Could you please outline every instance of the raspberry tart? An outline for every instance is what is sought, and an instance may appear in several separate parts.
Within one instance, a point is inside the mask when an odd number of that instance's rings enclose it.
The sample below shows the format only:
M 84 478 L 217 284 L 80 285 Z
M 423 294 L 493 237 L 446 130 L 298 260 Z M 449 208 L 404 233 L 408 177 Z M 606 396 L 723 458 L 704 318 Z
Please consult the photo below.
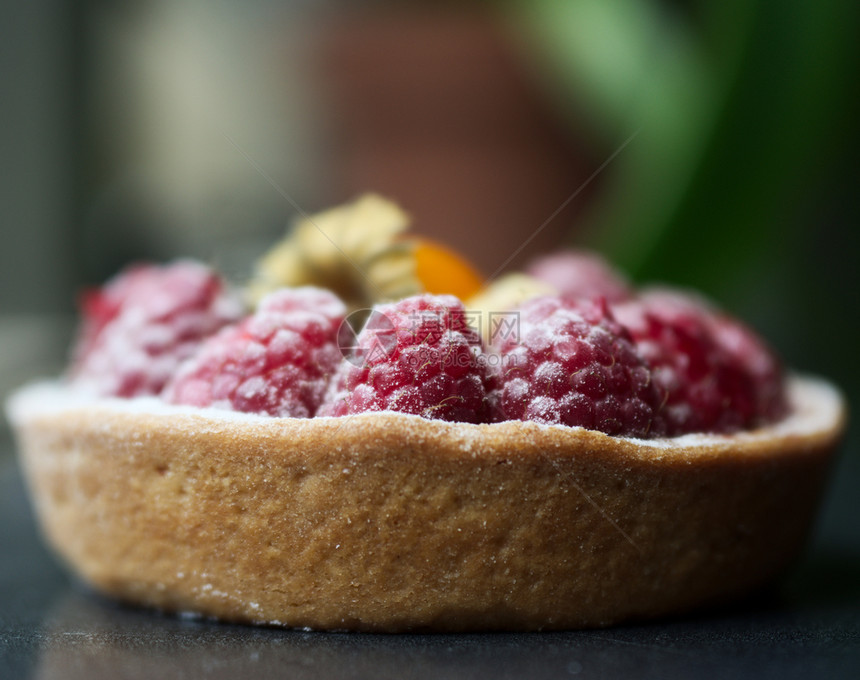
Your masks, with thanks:
M 188 262 L 133 268 L 84 300 L 83 323 L 72 365 L 63 380 L 23 387 L 7 404 L 38 518 L 48 541 L 83 581 L 126 602 L 231 621 L 302 628 L 377 631 L 535 630 L 591 627 L 664 616 L 740 596 L 780 575 L 804 546 L 845 421 L 844 399 L 828 382 L 784 372 L 772 352 L 750 330 L 694 295 L 669 290 L 636 290 L 593 255 L 562 253 L 493 288 L 476 290 L 469 265 L 439 246 L 403 241 L 400 212 L 376 198 L 323 214 L 333 234 L 339 224 L 392 238 L 375 241 L 371 260 L 397 262 L 394 272 L 381 267 L 345 296 L 321 274 L 339 255 L 356 264 L 368 246 L 331 242 L 335 252 L 287 241 L 265 260 L 265 275 L 244 299 L 257 307 L 242 311 L 238 296 L 208 268 Z M 472 314 L 487 303 L 507 315 L 495 326 Z M 434 263 L 433 285 L 416 262 L 430 252 Z M 314 274 L 303 278 L 288 264 L 296 260 Z M 447 278 L 457 282 L 455 290 L 438 290 Z

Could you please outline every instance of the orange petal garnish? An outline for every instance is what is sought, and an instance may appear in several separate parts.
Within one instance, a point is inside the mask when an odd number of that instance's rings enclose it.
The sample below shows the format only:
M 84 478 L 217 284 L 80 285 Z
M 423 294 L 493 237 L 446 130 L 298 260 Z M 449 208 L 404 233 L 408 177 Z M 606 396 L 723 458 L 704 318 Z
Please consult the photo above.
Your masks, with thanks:
M 465 301 L 483 287 L 483 276 L 464 258 L 448 248 L 426 238 L 417 238 L 415 242 L 415 256 L 417 277 L 428 294 L 452 294 Z

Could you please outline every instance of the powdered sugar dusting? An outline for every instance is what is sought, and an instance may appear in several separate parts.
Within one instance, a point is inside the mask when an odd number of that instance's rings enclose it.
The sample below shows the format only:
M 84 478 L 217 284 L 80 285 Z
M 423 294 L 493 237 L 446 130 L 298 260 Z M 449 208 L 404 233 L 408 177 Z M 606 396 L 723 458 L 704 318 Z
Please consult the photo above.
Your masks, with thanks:
M 259 428 L 296 428 L 312 424 L 335 431 L 342 427 L 344 419 L 327 417 L 305 418 L 278 418 L 224 410 L 167 404 L 156 398 L 142 397 L 132 399 L 100 398 L 54 381 L 46 381 L 30 385 L 13 394 L 5 405 L 11 423 L 19 426 L 38 418 L 76 411 L 100 410 L 110 413 L 147 415 L 165 417 L 168 424 L 188 416 L 194 416 L 197 429 L 208 426 L 214 429 L 235 428 L 236 436 L 251 436 Z M 834 430 L 845 417 L 843 400 L 839 391 L 826 381 L 805 376 L 790 378 L 788 382 L 789 401 L 792 409 L 790 416 L 775 424 L 756 430 L 725 435 L 696 433 L 670 438 L 641 439 L 630 437 L 613 437 L 644 450 L 660 451 L 662 455 L 670 455 L 675 451 L 688 451 L 692 447 L 722 446 L 729 442 L 748 443 L 765 442 L 782 437 L 801 437 Z M 388 411 L 356 415 L 351 418 L 371 419 L 377 417 L 396 418 L 405 438 L 416 435 L 409 430 L 414 426 L 424 433 L 430 429 L 455 436 L 465 454 L 480 451 L 483 443 L 496 429 L 512 427 L 517 423 L 482 424 L 454 423 L 431 421 L 419 416 Z M 522 427 L 555 432 L 561 436 L 574 438 L 587 431 L 583 428 L 523 422 Z
M 209 339 L 191 359 L 181 366 L 165 387 L 162 397 L 170 403 L 222 407 L 244 412 L 303 418 L 313 416 L 323 398 L 329 379 L 341 357 L 337 345 L 337 329 L 343 321 L 345 310 L 343 303 L 330 292 L 313 288 L 281 289 L 265 298 L 255 314 Z
M 165 266 L 138 265 L 123 272 L 100 289 L 89 293 L 83 301 L 83 320 L 70 373 L 72 380 L 82 388 L 103 395 L 138 396 L 158 393 L 182 361 L 190 357 L 204 339 L 225 325 L 240 318 L 241 306 L 237 297 L 229 291 L 214 271 L 196 262 L 179 261 Z
M 650 378 L 650 372 L 622 329 L 615 322 L 604 303 L 569 300 L 565 298 L 549 296 L 528 301 L 521 307 L 521 337 L 500 340 L 498 347 L 505 370 L 500 376 L 497 400 L 504 419 L 585 427 L 613 435 L 658 436 L 665 432 L 665 423 L 660 410 L 661 396 Z
M 385 410 L 422 415 L 427 418 L 461 422 L 485 422 L 488 418 L 488 394 L 492 378 L 490 368 L 484 358 L 480 337 L 468 325 L 463 304 L 452 296 L 419 295 L 376 308 L 356 340 L 356 353 L 341 363 L 319 412 L 323 415 L 337 416 Z

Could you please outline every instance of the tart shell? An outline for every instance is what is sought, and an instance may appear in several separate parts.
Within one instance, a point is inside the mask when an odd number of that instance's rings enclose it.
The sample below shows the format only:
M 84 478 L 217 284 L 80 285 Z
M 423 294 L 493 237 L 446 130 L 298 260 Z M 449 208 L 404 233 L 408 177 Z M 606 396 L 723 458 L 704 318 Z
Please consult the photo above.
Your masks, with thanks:
M 792 415 L 774 426 L 729 436 L 691 435 L 672 439 L 634 440 L 582 429 L 513 422 L 489 425 L 452 424 L 395 413 L 364 414 L 345 418 L 281 419 L 164 405 L 156 400 L 87 400 L 56 384 L 31 386 L 15 394 L 8 407 L 37 515 L 47 540 L 79 576 L 102 592 L 133 603 L 231 621 L 323 629 L 390 631 L 538 630 L 592 627 L 676 613 L 748 592 L 779 574 L 801 551 L 819 503 L 832 455 L 846 424 L 841 394 L 821 380 L 793 377 L 788 384 Z

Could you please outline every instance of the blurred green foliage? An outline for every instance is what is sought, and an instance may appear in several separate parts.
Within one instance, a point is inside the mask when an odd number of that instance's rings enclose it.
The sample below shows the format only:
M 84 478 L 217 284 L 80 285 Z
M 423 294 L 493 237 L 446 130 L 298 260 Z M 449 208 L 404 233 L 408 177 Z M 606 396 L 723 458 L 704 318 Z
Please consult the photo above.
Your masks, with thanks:
M 532 51 L 542 56 L 549 83 L 560 104 L 593 132 L 597 154 L 606 157 L 634 132 L 636 137 L 607 169 L 606 189 L 585 222 L 590 241 L 636 278 L 680 281 L 715 294 L 733 296 L 726 283 L 727 270 L 743 280 L 745 271 L 803 242 L 796 231 L 804 226 L 792 217 L 831 179 L 827 174 L 847 135 L 854 136 L 853 121 L 857 115 L 854 64 L 859 62 L 856 34 L 860 5 L 844 0 L 723 1 L 658 2 L 654 0 L 522 0 L 514 4 L 516 21 L 529 37 Z

